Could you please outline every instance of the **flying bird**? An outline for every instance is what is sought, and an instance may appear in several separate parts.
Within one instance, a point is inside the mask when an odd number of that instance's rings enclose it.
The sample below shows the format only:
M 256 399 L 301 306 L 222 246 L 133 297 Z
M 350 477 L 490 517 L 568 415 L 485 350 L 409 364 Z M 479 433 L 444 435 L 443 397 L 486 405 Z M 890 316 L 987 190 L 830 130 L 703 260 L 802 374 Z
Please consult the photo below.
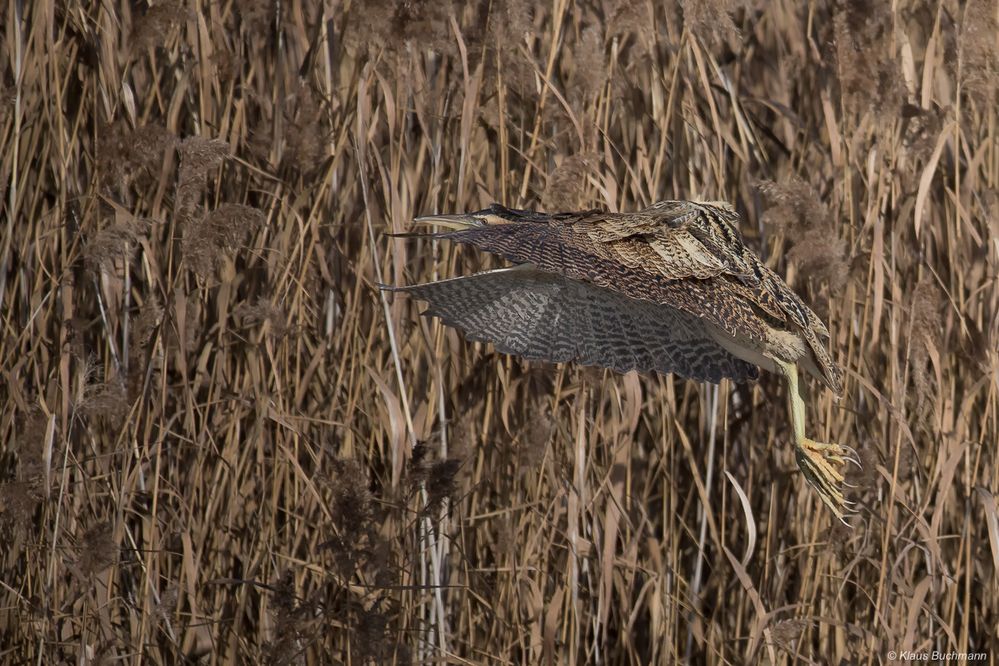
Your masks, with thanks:
M 429 234 L 398 234 L 445 239 L 501 256 L 515 266 L 424 284 L 383 289 L 406 293 L 429 304 L 425 314 L 464 331 L 467 339 L 492 343 L 499 352 L 550 362 L 571 362 L 609 368 L 619 372 L 670 373 L 694 380 L 716 383 L 725 378 L 740 382 L 758 378 L 760 368 L 780 374 L 786 380 L 796 462 L 808 482 L 841 521 L 849 503 L 842 492 L 845 462 L 860 464 L 853 449 L 805 437 L 805 405 L 797 371 L 801 368 L 836 394 L 842 394 L 842 373 L 825 346 L 830 336 L 822 320 L 745 244 L 738 227 L 739 215 L 725 202 L 660 201 L 636 213 L 612 213 L 600 210 L 549 214 L 494 205 L 473 213 L 419 217 L 416 222 L 443 226 L 447 231 Z

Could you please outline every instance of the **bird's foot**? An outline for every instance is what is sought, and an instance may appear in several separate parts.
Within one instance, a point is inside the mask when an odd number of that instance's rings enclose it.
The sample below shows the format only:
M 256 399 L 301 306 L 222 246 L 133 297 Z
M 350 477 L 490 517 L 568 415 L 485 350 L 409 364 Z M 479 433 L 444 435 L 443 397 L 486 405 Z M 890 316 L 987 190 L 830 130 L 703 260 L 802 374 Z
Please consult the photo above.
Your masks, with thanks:
M 853 504 L 846 499 L 841 489 L 845 480 L 843 469 L 848 462 L 861 466 L 859 458 L 853 449 L 833 443 L 817 442 L 804 437 L 798 444 L 795 451 L 796 462 L 806 479 L 817 491 L 821 499 L 845 525 L 845 516 L 853 510 L 849 507 Z

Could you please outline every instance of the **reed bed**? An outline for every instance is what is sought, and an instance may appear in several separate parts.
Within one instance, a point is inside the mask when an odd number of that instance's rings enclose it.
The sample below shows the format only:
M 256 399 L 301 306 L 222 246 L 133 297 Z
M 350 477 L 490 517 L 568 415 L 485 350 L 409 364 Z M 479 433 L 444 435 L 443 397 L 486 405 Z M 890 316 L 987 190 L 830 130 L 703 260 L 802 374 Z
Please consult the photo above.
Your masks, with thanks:
M 999 484 L 999 6 L 988 0 L 893 3 L 609 0 L 526 2 L 231 0 L 8 2 L 0 10 L 0 403 L 0 662 L 13 664 L 104 663 L 456 664 L 889 663 L 900 654 L 963 653 L 999 659 Z M 677 379 L 523 362 L 420 317 L 420 305 L 376 288 L 471 272 L 498 263 L 437 242 L 388 238 L 420 214 L 476 209 L 496 201 L 519 207 L 632 209 L 663 198 L 725 199 L 738 206 L 748 242 L 829 322 L 833 355 L 848 372 L 842 400 L 813 385 L 809 418 L 818 437 L 858 448 L 864 468 L 850 473 L 858 514 L 846 528 L 824 509 L 795 468 L 781 383 L 701 385 Z

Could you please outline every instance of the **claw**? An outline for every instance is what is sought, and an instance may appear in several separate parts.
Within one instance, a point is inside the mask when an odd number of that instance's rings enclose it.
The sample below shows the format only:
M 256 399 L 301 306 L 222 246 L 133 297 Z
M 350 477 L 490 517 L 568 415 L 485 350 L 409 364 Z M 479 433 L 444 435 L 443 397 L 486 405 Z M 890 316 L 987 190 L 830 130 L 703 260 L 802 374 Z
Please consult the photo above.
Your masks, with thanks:
M 853 455 L 847 459 L 859 468 L 863 469 L 863 464 L 859 455 L 856 451 L 852 451 Z
M 803 437 L 798 444 L 795 454 L 798 465 L 806 479 L 817 491 L 821 500 L 825 503 L 842 522 L 846 513 L 851 512 L 855 503 L 846 499 L 842 491 L 842 487 L 855 487 L 846 482 L 842 470 L 847 462 L 854 462 L 845 455 L 849 449 L 836 444 L 817 442 Z
M 856 465 L 857 467 L 862 468 L 862 463 L 858 451 L 852 447 L 845 445 L 837 445 L 847 453 L 851 455 L 847 456 L 843 456 L 845 460 L 850 462 Z
M 855 510 L 851 510 L 845 515 L 841 516 L 837 516 L 840 522 L 852 530 L 855 527 L 850 523 L 848 522 L 847 518 L 851 518 L 859 515 L 859 512 Z

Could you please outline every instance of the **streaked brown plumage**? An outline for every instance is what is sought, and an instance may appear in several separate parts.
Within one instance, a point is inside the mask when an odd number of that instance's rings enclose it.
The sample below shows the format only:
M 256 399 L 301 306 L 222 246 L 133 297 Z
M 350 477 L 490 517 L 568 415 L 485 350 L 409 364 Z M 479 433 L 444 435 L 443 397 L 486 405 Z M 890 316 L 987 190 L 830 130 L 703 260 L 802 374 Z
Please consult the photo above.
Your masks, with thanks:
M 453 229 L 432 236 L 451 240 L 502 256 L 518 267 L 398 289 L 430 303 L 426 313 L 464 330 L 470 339 L 492 342 L 500 351 L 555 362 L 573 361 L 624 370 L 669 372 L 704 381 L 755 379 L 759 368 L 782 374 L 788 382 L 790 411 L 799 467 L 831 510 L 842 520 L 847 503 L 841 491 L 842 470 L 852 450 L 838 445 L 815 442 L 804 436 L 804 406 L 797 378 L 798 364 L 838 395 L 842 390 L 842 372 L 826 350 L 829 332 L 812 310 L 746 246 L 738 229 L 738 215 L 729 204 L 718 202 L 662 201 L 635 213 L 586 212 L 545 214 L 495 205 L 475 213 L 426 217 L 416 220 Z

